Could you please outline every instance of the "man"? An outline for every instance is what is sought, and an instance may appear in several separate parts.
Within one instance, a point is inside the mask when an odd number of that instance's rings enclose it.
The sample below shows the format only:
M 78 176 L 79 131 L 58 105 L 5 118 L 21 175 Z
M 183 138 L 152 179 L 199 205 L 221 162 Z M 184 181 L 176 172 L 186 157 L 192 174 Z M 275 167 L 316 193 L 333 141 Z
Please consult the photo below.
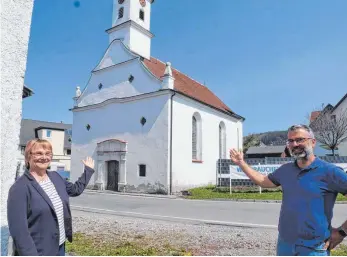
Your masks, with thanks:
M 291 157 L 291 155 L 289 151 L 288 146 L 286 146 L 283 153 L 281 155 L 282 159 L 283 158 Z
M 282 186 L 283 194 L 283 199 L 282 203 L 278 229 L 279 233 L 277 245 L 277 255 L 297 255 L 326 256 L 330 255 L 330 250 L 337 246 L 347 236 L 347 220 L 338 228 L 332 228 L 331 224 L 333 209 L 338 193 L 340 193 L 347 196 L 347 175 L 341 168 L 326 162 L 314 156 L 313 151 L 316 141 L 313 133 L 311 129 L 304 125 L 293 125 L 288 130 L 288 134 L 287 145 L 291 155 L 295 158 L 295 162 L 285 164 L 272 173 L 266 176 L 254 170 L 244 161 L 242 152 L 239 152 L 234 149 L 230 150 L 230 157 L 233 162 L 240 167 L 251 180 L 258 185 L 264 188 L 269 188 Z

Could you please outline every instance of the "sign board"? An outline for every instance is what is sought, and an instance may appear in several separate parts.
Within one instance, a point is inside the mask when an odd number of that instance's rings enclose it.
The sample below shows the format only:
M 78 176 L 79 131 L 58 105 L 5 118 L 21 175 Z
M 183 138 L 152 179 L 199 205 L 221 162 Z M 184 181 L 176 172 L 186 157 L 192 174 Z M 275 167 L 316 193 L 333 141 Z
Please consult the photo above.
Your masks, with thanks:
M 230 174 L 222 174 L 221 173 L 222 177 L 233 179 L 249 179 L 247 175 L 237 166 L 233 165 L 230 165 Z M 262 165 L 252 165 L 251 167 L 255 170 L 259 172 L 264 175 L 267 175 L 273 172 L 277 169 L 282 166 L 282 164 L 278 164 L 270 165 L 264 164 Z M 347 163 L 334 163 L 334 165 L 338 166 L 344 169 L 345 172 L 347 172 Z

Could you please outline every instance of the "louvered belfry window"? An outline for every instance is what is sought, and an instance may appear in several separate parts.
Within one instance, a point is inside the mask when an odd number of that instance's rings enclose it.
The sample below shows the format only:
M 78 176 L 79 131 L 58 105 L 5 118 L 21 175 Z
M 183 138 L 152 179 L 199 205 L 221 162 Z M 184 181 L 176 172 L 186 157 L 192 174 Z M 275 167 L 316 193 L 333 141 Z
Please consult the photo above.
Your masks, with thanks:
M 144 19 L 145 14 L 143 10 L 140 10 L 139 13 L 139 17 L 143 22 L 145 18 Z
M 118 12 L 118 19 L 122 18 L 124 13 L 124 9 L 125 8 L 121 7 Z

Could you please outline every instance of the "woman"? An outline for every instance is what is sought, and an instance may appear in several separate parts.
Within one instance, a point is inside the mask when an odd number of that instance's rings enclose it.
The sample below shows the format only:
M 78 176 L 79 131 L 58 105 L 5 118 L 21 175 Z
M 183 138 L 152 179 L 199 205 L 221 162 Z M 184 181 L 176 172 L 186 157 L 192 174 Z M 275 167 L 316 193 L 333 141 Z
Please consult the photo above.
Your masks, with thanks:
M 40 139 L 35 139 L 28 142 L 25 151 L 25 157 L 26 171 L 21 177 L 17 179 L 10 189 L 8 199 L 8 222 L 10 233 L 14 241 L 15 255 L 36 255 L 54 256 L 65 255 L 65 243 L 66 239 L 72 242 L 72 224 L 71 213 L 69 205 L 69 197 L 79 196 L 84 190 L 94 172 L 94 161 L 89 156 L 84 162 L 84 171 L 81 177 L 74 184 L 65 180 L 56 172 L 46 172 L 52 159 L 52 146 L 49 141 Z

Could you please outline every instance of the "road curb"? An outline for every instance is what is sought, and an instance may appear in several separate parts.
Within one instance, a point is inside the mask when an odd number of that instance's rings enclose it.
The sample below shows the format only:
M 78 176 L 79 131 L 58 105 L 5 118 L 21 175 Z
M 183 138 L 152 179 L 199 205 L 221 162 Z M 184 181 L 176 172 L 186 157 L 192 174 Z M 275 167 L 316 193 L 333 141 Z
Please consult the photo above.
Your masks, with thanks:
M 254 202 L 271 203 L 282 203 L 282 200 L 270 200 L 252 199 L 233 199 L 219 198 L 201 199 L 192 199 L 184 197 L 180 197 L 188 200 L 192 200 L 211 201 L 225 201 L 242 202 Z M 336 201 L 335 204 L 347 204 L 347 201 Z
M 103 194 L 108 194 L 121 195 L 138 196 L 145 197 L 158 198 L 162 198 L 175 199 L 180 197 L 173 195 L 168 195 L 150 194 L 134 193 L 120 192 L 116 192 L 104 190 L 96 190 L 86 189 L 85 192 L 88 193 L 93 193 L 98 194 L 96 193 Z
M 230 199 L 220 198 L 202 199 L 193 199 L 185 198 L 185 199 L 189 200 L 193 200 L 210 201 L 223 201 L 223 202 L 227 201 L 238 202 L 254 202 L 271 203 L 280 203 L 283 201 L 279 200 L 267 200 L 249 199 Z

